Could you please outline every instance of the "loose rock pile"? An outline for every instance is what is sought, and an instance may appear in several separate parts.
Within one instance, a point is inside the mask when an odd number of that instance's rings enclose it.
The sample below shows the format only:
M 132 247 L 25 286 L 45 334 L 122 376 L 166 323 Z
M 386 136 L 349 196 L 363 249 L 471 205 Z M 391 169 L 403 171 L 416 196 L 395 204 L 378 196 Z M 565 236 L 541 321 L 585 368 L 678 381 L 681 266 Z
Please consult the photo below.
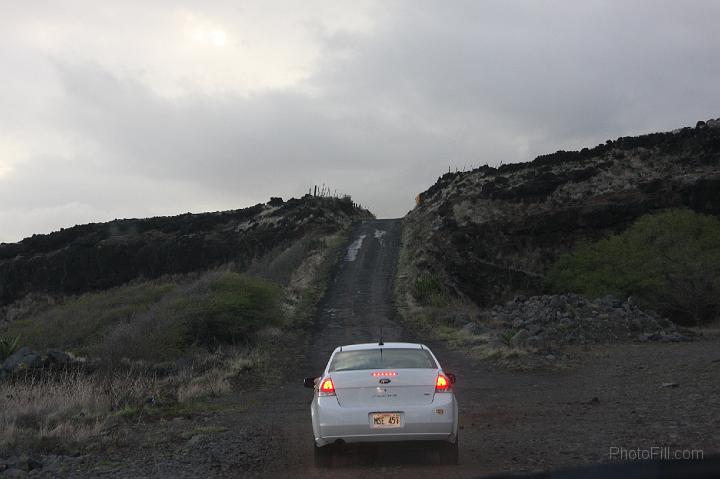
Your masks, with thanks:
M 563 294 L 527 297 L 519 296 L 513 300 L 486 311 L 482 319 L 501 324 L 503 329 L 499 336 L 512 347 L 524 347 L 542 349 L 570 344 L 588 344 L 627 341 L 652 341 L 675 342 L 689 339 L 680 333 L 672 322 L 642 310 L 631 299 L 623 300 L 609 296 L 592 301 L 576 294 Z

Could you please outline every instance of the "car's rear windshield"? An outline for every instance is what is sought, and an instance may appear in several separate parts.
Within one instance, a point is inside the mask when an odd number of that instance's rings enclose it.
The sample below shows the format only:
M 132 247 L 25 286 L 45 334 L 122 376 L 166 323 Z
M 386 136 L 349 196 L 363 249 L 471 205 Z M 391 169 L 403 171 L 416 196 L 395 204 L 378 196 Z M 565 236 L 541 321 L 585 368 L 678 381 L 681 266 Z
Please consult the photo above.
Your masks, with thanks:
M 348 371 L 353 370 L 406 368 L 417 369 L 436 369 L 438 366 L 428 351 L 423 349 L 378 348 L 374 349 L 347 351 L 343 351 L 336 353 L 330 366 L 329 371 Z

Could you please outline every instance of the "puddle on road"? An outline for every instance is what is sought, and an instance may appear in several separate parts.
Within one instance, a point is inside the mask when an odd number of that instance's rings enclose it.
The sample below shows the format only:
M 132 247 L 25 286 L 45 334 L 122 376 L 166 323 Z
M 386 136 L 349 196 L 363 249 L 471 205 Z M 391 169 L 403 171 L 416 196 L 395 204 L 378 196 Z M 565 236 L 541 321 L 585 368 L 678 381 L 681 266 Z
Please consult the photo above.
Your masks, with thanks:
M 387 232 L 388 231 L 382 230 L 380 230 L 376 229 L 374 233 L 374 238 L 378 240 L 381 246 L 384 246 L 384 242 L 383 238 Z
M 346 256 L 346 261 L 351 262 L 355 261 L 358 253 L 366 236 L 367 235 L 363 234 L 356 239 L 348 248 Z

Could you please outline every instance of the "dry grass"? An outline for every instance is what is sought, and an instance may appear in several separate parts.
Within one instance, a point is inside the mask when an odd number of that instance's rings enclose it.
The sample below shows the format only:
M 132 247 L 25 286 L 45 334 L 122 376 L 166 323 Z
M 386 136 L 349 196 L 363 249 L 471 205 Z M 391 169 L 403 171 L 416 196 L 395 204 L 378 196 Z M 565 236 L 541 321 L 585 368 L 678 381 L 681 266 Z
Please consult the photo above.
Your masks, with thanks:
M 226 351 L 219 350 L 211 355 L 198 356 L 190 369 L 185 370 L 178 376 L 179 384 L 177 388 L 177 402 L 186 403 L 199 398 L 220 396 L 229 392 L 232 388 L 231 381 L 243 372 L 259 366 L 263 363 L 263 356 L 259 349 L 248 350 L 236 348 L 231 348 Z
M 5 447 L 36 442 L 51 439 L 57 439 L 67 443 L 83 442 L 102 433 L 106 418 L 115 410 L 131 403 L 140 402 L 157 390 L 157 382 L 153 377 L 140 376 L 130 371 L 108 377 L 98 374 L 88 374 L 78 371 L 65 371 L 60 373 L 29 376 L 0 384 L 0 447 Z
M 230 383 L 224 371 L 217 369 L 213 369 L 197 377 L 192 377 L 189 381 L 185 382 L 178 387 L 177 394 L 178 402 L 185 403 L 200 397 L 214 397 L 219 396 L 230 391 L 231 387 Z
M 110 440 L 119 419 L 130 419 L 151 408 L 182 404 L 187 406 L 197 400 L 224 395 L 231 391 L 233 379 L 251 369 L 262 367 L 266 354 L 258 349 L 229 348 L 210 354 L 197 354 L 188 366 L 160 379 L 147 365 L 139 363 L 128 364 L 126 369 L 89 373 L 78 370 L 29 375 L 0 383 L 0 449 L 16 447 L 34 447 L 40 445 L 51 449 L 80 445 L 91 440 L 98 442 Z
M 720 319 L 705 324 L 701 326 L 697 326 L 686 328 L 691 332 L 701 336 L 708 337 L 720 337 Z

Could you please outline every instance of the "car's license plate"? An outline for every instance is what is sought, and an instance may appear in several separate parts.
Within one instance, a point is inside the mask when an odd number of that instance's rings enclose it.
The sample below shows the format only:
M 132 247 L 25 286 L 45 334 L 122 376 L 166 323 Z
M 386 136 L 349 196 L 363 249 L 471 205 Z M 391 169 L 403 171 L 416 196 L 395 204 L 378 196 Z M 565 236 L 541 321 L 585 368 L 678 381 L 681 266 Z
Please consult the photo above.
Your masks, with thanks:
M 371 428 L 398 428 L 402 427 L 402 413 L 370 413 L 370 424 Z

